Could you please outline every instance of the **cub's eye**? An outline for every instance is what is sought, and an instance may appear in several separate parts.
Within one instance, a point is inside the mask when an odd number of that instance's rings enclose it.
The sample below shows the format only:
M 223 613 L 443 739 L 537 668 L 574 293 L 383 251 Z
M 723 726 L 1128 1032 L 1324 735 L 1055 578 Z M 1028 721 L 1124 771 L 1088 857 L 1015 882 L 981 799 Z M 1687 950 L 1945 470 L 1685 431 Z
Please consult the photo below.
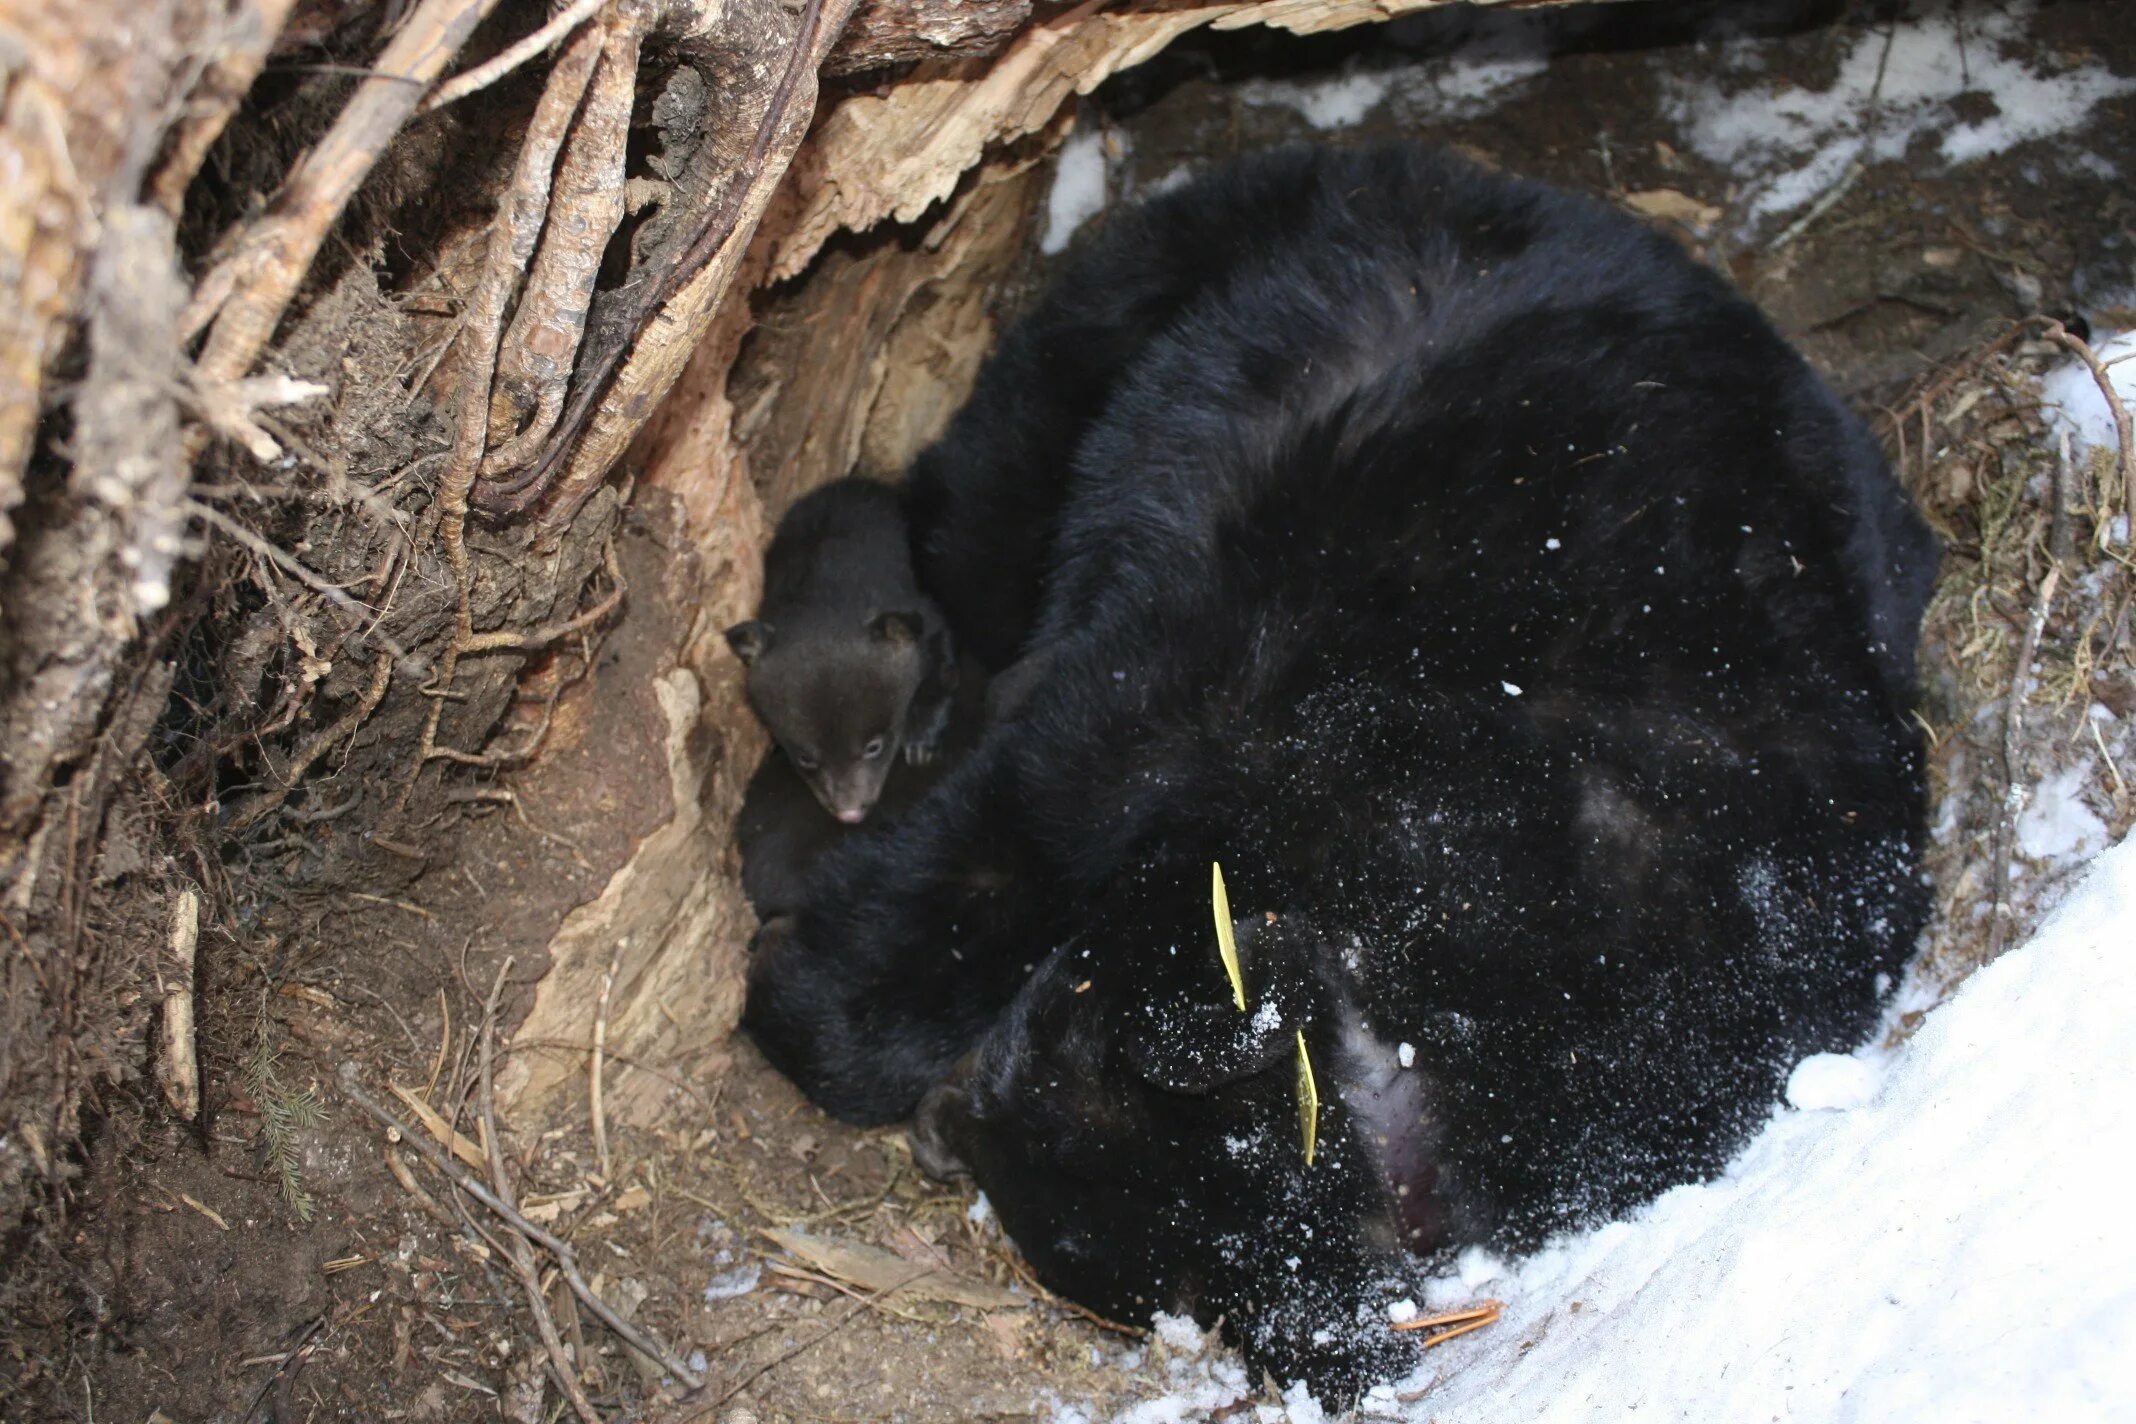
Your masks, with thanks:
M 818 768 L 819 763 L 816 757 L 802 753 L 789 750 L 789 755 L 799 769 L 806 771 L 812 771 Z
M 886 741 L 884 737 L 879 736 L 868 742 L 863 751 L 864 758 L 872 760 L 881 756 L 886 748 Z

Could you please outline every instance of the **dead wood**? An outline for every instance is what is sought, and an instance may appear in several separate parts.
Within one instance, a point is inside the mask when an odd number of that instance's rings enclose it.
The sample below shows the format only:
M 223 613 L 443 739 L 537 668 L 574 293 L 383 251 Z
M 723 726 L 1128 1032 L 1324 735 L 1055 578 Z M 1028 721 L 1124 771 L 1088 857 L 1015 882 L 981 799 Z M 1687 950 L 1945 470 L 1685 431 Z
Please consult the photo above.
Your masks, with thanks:
M 1336 30 L 1435 7 L 1449 0 L 1260 0 L 1256 3 L 1160 3 L 1130 9 L 1089 0 L 1033 24 L 987 65 L 924 70 L 881 92 L 849 96 L 827 115 L 793 165 L 800 210 L 782 229 L 770 267 L 773 279 L 789 278 L 803 270 L 836 230 L 864 231 L 886 220 L 910 223 L 953 191 L 960 177 L 989 150 L 1043 129 L 1070 96 L 1089 93 L 1113 74 L 1146 61 L 1182 35 L 1205 27 L 1223 30 L 1268 26 L 1303 35 Z
M 930 60 L 984 58 L 1006 45 L 1031 17 L 1031 0 L 863 0 L 822 68 L 826 76 L 840 77 Z

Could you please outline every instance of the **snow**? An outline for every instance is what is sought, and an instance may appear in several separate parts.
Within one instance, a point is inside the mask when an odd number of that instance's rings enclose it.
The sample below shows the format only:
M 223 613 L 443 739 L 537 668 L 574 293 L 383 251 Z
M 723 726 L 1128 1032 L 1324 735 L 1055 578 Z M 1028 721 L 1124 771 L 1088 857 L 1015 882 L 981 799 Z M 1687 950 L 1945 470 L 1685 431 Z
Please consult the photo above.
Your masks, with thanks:
M 1238 95 L 1245 104 L 1290 108 L 1315 130 L 1335 131 L 1356 126 L 1389 103 L 1404 126 L 1473 118 L 1489 113 L 1548 68 L 1547 30 L 1540 23 L 1492 25 L 1446 53 L 1419 62 L 1350 70 L 1329 78 L 1301 80 L 1254 79 L 1238 87 Z
M 1874 1099 L 1881 1077 L 1880 1065 L 1869 1057 L 1826 1053 L 1814 1055 L 1802 1061 L 1792 1072 L 1785 1090 L 1786 1102 L 1797 1111 L 1848 1110 L 1865 1106 Z
M 2033 0 L 2019 0 L 1999 10 L 1914 3 L 1896 24 L 1864 28 L 1840 56 L 1830 84 L 1812 90 L 1771 72 L 1759 40 L 1726 41 L 1718 74 L 1705 74 L 1706 66 L 1676 65 L 1664 73 L 1665 111 L 1682 126 L 1686 140 L 1702 156 L 1761 182 L 1751 209 L 1762 217 L 1801 208 L 1841 181 L 1855 161 L 1899 160 L 1927 141 L 1945 164 L 1962 164 L 2082 126 L 2099 103 L 2136 88 L 2136 79 L 2119 77 L 2103 66 L 2067 60 L 2051 42 L 2025 42 L 2039 6 Z M 1992 99 L 1993 114 L 1967 121 L 1953 104 L 1962 94 Z
M 1077 131 L 1062 144 L 1047 202 L 1045 230 L 1040 239 L 1040 251 L 1048 256 L 1061 252 L 1081 225 L 1104 208 L 1107 196 L 1107 161 L 1103 129 L 1094 127 Z
M 2053 428 L 2070 434 L 2073 451 L 2080 453 L 2093 448 L 2118 450 L 2118 439 L 2113 417 L 2089 367 L 2073 356 L 2047 373 L 2041 380 L 2041 397 Z M 2124 405 L 2136 407 L 2136 330 L 2119 334 L 2095 333 L 2093 348 Z
M 1353 72 L 1330 79 L 1309 81 L 1254 80 L 1241 87 L 1240 96 L 1248 104 L 1277 105 L 1294 109 L 1313 129 L 1327 131 L 1355 126 L 1381 104 L 1392 86 L 1393 76 L 1387 71 Z
M 2108 828 L 2083 800 L 2083 790 L 2096 780 L 2096 765 L 2087 757 L 2050 776 L 2036 788 L 2016 824 L 2018 851 L 2029 859 L 2057 868 L 2090 856 L 2103 847 L 2109 838 Z
M 1423 1295 L 1433 1309 L 1491 1294 L 1507 1302 L 1501 1322 L 1437 1349 L 1411 1379 L 1370 1394 L 1363 1418 L 1477 1424 L 1517 1421 L 1802 1419 L 1892 1424 L 1954 1424 L 2036 1418 L 2071 1424 L 2128 1418 L 2136 1398 L 2136 1228 L 2129 1223 L 2127 1182 L 2136 1171 L 2136 953 L 2136 842 L 2107 851 L 2030 940 L 1963 983 L 1898 1049 L 1812 1057 L 1796 1069 L 1785 1107 L 1717 1181 L 1675 1189 L 1629 1219 L 1561 1239 L 1517 1265 L 1470 1251 Z M 1136 1424 L 1203 1417 L 1247 1397 L 1233 1357 L 1218 1352 L 1169 1361 L 1166 1393 L 1119 1416 Z M 1296 1391 L 1231 1415 L 1261 1424 L 1318 1417 Z
M 985 1193 L 981 1190 L 966 1210 L 966 1219 L 973 1227 L 983 1229 L 994 1220 L 995 1215 L 993 1206 Z

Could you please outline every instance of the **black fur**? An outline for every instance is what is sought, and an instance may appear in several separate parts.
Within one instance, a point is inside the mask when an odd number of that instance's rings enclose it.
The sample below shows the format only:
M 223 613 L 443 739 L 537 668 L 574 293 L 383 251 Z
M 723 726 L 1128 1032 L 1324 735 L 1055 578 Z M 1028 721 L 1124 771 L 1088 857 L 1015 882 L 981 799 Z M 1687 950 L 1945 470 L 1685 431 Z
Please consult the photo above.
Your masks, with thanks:
M 890 768 L 899 758 L 920 765 L 934 758 L 956 694 L 956 668 L 947 625 L 934 601 L 915 582 L 900 495 L 889 486 L 856 477 L 829 483 L 797 500 L 781 521 L 765 556 L 765 585 L 758 616 L 727 630 L 728 643 L 747 666 L 750 704 L 824 808 L 844 820 L 859 821 L 880 797 Z
M 909 506 L 923 575 L 987 660 L 1026 659 L 1020 702 L 921 805 L 823 862 L 799 918 L 754 962 L 746 1022 L 767 1055 L 827 1109 L 862 1123 L 896 1119 L 929 1095 L 916 1135 L 931 1161 L 967 1163 L 1046 1282 L 1104 1312 L 1221 1314 L 1255 1362 L 1339 1397 L 1416 1360 L 1378 1315 L 1410 1259 L 1485 1241 L 1512 1248 L 1715 1170 L 1769 1110 L 1793 1061 L 1859 1041 L 1922 923 L 1920 744 L 1909 719 L 1914 637 L 1936 550 L 1864 432 L 1750 305 L 1661 236 L 1594 204 L 1422 151 L 1269 154 L 1117 216 L 1000 353 L 950 432 L 916 469 Z M 1229 878 L 1257 1020 L 1233 1011 L 1209 924 L 1209 862 Z M 1296 1032 L 1312 1045 L 1324 1100 L 1317 1165 L 1302 1165 L 1291 1074 Z

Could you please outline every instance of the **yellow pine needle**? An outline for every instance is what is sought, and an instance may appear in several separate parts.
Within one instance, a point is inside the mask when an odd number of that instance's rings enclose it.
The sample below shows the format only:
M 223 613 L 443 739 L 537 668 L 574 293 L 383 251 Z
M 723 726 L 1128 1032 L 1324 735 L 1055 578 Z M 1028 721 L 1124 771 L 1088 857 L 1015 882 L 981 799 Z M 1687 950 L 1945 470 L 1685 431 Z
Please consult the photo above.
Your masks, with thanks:
M 1220 864 L 1212 861 L 1212 903 L 1220 958 L 1230 983 L 1235 1004 L 1240 1012 L 1246 1012 L 1247 1006 L 1242 971 L 1235 941 L 1232 917 Z

